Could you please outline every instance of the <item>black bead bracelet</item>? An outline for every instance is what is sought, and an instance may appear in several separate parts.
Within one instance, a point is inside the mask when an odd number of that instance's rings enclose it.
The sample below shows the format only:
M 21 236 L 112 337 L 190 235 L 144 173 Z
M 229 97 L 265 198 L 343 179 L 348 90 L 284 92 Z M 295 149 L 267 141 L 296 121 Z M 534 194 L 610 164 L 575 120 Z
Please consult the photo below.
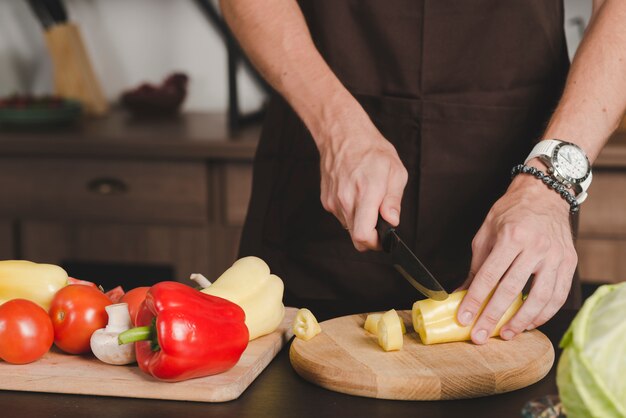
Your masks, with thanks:
M 579 204 L 573 194 L 569 192 L 565 186 L 557 180 L 534 167 L 523 165 L 525 164 L 517 164 L 511 171 L 511 177 L 513 178 L 520 173 L 525 174 L 529 174 L 542 181 L 545 185 L 561 195 L 561 196 L 570 206 L 570 213 L 575 215 L 579 210 Z

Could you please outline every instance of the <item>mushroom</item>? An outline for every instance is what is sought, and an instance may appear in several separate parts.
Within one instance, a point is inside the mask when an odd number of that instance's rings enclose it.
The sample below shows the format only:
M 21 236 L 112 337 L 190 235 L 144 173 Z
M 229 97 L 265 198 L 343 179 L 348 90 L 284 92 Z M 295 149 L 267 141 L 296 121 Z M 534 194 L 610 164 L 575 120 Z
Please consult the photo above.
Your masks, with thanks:
M 107 326 L 94 332 L 91 337 L 90 343 L 91 349 L 95 356 L 103 362 L 114 365 L 124 365 L 132 363 L 136 361 L 134 344 L 119 345 L 118 340 L 118 335 L 132 327 L 129 311 L 127 303 L 118 303 L 110 305 L 105 308 L 108 314 L 108 322 Z

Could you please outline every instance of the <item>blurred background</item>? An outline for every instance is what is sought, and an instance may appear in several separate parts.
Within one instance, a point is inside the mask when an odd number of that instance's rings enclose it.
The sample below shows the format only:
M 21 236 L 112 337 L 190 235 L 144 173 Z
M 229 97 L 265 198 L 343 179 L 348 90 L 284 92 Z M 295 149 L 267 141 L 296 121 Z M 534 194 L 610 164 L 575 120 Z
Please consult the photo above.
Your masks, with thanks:
M 247 64 L 221 20 L 216 0 L 74 0 L 54 1 L 0 0 L 0 185 L 5 195 L 0 201 L 0 259 L 18 258 L 61 264 L 74 276 L 102 283 L 105 288 L 122 283 L 129 288 L 167 279 L 185 280 L 192 272 L 201 272 L 213 279 L 234 261 L 250 192 L 253 157 L 268 89 Z M 580 219 L 579 250 L 581 275 L 589 286 L 626 279 L 626 193 L 615 193 L 626 188 L 626 140 L 617 132 L 596 164 L 591 192 Z M 566 14 L 564 25 L 570 56 L 574 55 L 591 12 L 591 0 L 565 0 Z

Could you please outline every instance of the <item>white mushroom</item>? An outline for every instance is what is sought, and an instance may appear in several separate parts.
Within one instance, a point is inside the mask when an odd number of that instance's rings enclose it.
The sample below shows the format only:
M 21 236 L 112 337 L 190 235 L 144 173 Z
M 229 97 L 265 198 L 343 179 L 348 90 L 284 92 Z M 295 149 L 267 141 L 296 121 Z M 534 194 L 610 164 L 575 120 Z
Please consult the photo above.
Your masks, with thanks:
M 108 314 L 108 323 L 106 327 L 98 330 L 93 333 L 90 340 L 91 350 L 98 359 L 106 363 L 116 365 L 124 365 L 136 362 L 134 344 L 128 344 L 120 345 L 118 342 L 118 335 L 122 332 L 130 329 L 132 325 L 127 303 L 120 303 L 110 305 L 105 308 Z

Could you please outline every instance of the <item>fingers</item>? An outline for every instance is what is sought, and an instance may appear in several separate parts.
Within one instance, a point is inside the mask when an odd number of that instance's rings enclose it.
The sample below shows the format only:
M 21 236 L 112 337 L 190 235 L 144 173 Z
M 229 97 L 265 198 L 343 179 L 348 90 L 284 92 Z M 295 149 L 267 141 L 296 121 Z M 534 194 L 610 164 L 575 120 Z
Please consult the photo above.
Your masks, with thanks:
M 351 231 L 351 235 L 355 248 L 359 251 L 364 251 L 368 249 L 378 249 L 378 236 L 375 227 L 377 222 L 379 210 L 382 201 L 386 190 L 386 184 L 383 182 L 377 182 L 363 188 L 359 194 L 359 198 L 354 213 L 354 222 Z
M 481 344 L 485 343 L 496 327 L 498 323 L 504 314 L 521 292 L 528 279 L 535 269 L 536 265 L 536 255 L 530 252 L 526 251 L 521 253 L 512 264 L 499 283 L 487 305 L 472 328 L 471 338 L 474 343 Z
M 525 330 L 546 306 L 550 300 L 554 291 L 556 270 L 554 267 L 547 267 L 539 270 L 536 274 L 529 295 L 519 310 L 509 322 L 503 326 L 500 332 L 501 339 L 509 340 Z
M 468 289 L 476 274 L 476 273 L 484 263 L 487 257 L 492 250 L 493 244 L 490 239 L 490 234 L 485 223 L 479 230 L 472 241 L 472 257 L 469 271 L 465 280 L 454 292 Z
M 333 214 L 340 222 L 344 229 L 351 229 L 348 223 L 348 219 L 352 219 L 352 214 L 350 214 L 349 218 L 344 215 L 345 211 L 342 207 L 342 205 L 338 203 L 330 189 L 331 187 L 328 180 L 322 179 L 321 186 L 320 200 L 324 209 L 328 212 Z
M 498 241 L 495 245 L 483 264 L 478 271 L 458 309 L 457 318 L 458 322 L 464 326 L 470 325 L 476 317 L 484 302 L 506 272 L 518 255 L 519 251 L 516 247 L 503 243 L 503 241 Z
M 530 330 L 542 325 L 554 316 L 567 300 L 571 286 L 577 263 L 577 257 L 573 247 L 564 257 L 563 261 L 559 267 L 556 274 L 557 277 L 552 297 L 544 308 L 531 322 L 525 329 Z
M 408 180 L 408 175 L 407 170 L 403 168 L 402 170 L 395 170 L 390 177 L 388 182 L 386 194 L 380 207 L 380 213 L 383 218 L 393 226 L 397 226 L 400 221 L 400 214 L 402 197 Z

